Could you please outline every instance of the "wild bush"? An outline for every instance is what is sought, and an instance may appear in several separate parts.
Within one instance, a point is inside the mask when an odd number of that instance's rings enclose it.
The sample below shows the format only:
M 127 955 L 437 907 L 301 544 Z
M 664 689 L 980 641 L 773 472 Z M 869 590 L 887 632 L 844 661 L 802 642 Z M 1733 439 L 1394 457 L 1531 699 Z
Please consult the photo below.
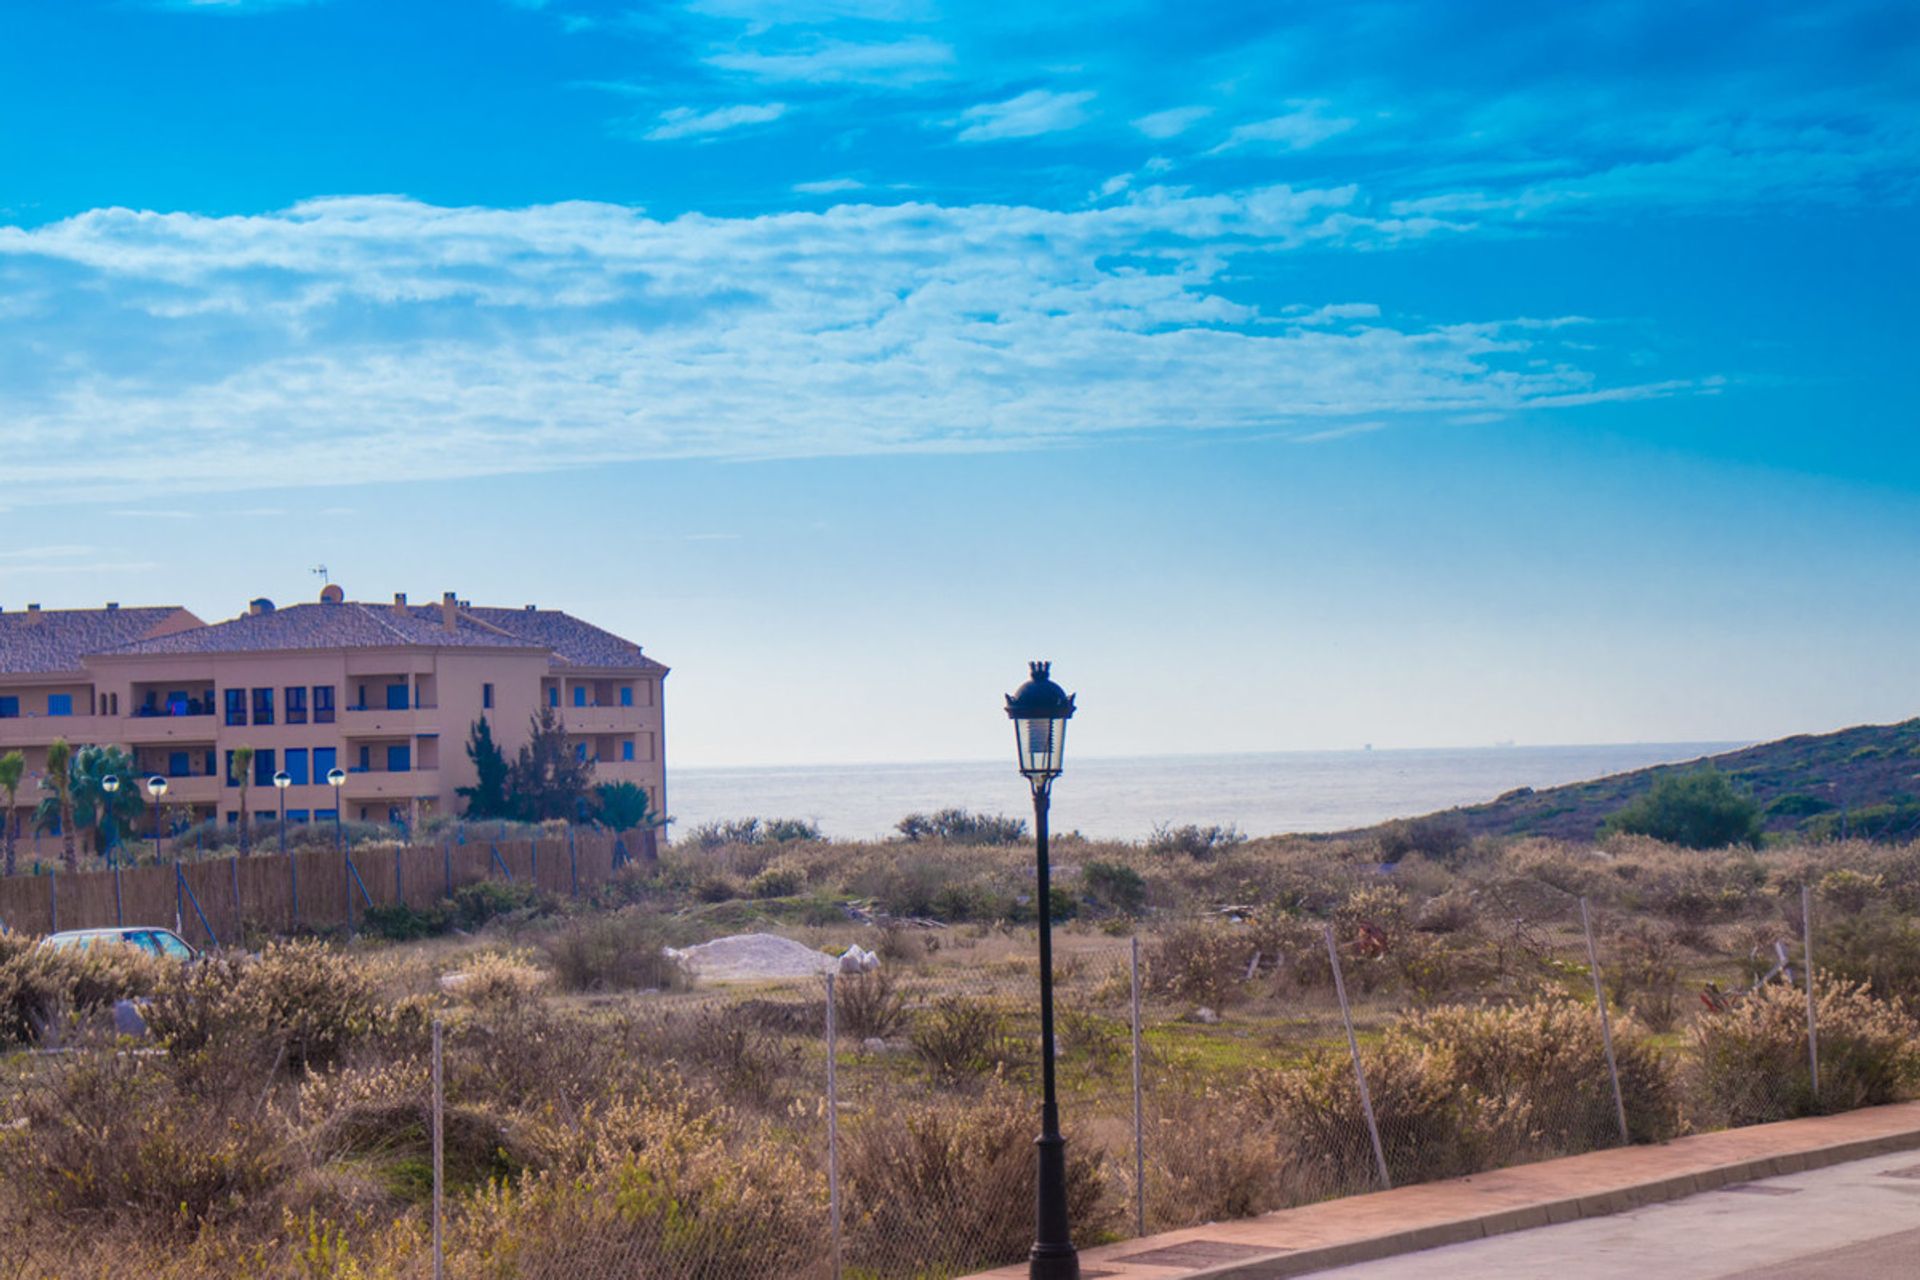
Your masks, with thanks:
M 1896 1004 L 1874 999 L 1864 985 L 1835 980 L 1823 974 L 1814 983 L 1820 1066 L 1819 1098 L 1812 1091 L 1805 991 L 1781 982 L 1765 985 L 1721 1011 L 1704 1012 L 1687 1031 L 1689 1085 L 1697 1118 L 1706 1125 L 1744 1125 L 1893 1102 L 1920 1085 L 1920 1022 Z
M 823 841 L 825 836 L 818 824 L 806 819 L 792 818 L 755 818 L 715 820 L 695 826 L 686 832 L 685 841 L 703 850 L 717 850 L 731 846 L 753 846 L 757 845 Z
M 1247 843 L 1247 837 L 1235 826 L 1185 824 L 1178 826 L 1162 823 L 1156 825 L 1145 843 L 1146 852 L 1158 856 L 1185 856 L 1198 861 L 1208 860 Z
M 1554 998 L 1517 1005 L 1486 1007 L 1454 1005 L 1414 1014 L 1396 1023 L 1390 1035 L 1435 1052 L 1451 1085 L 1464 1092 L 1463 1109 L 1478 1112 L 1497 1128 L 1498 1150 L 1488 1153 L 1502 1162 L 1574 1153 L 1617 1144 L 1619 1131 L 1599 1023 L 1595 1010 L 1566 998 Z M 1628 1016 L 1613 1020 L 1612 1039 L 1629 1129 L 1636 1142 L 1655 1142 L 1674 1136 L 1680 1128 L 1680 1092 L 1675 1071 L 1643 1028 Z
M 1096 859 L 1084 864 L 1081 874 L 1086 893 L 1095 903 L 1126 915 L 1140 915 L 1145 908 L 1147 899 L 1147 881 L 1138 871 L 1124 863 Z
M 1023 819 L 987 814 L 978 814 L 959 808 L 947 808 L 929 814 L 915 812 L 901 819 L 896 828 L 904 839 L 910 842 L 937 840 L 963 844 L 1006 845 L 1018 843 L 1027 837 L 1027 822 Z
M 1909 1008 L 1920 1008 L 1920 921 L 1880 901 L 1818 923 L 1817 955 L 1822 965 L 1844 980 L 1865 984 L 1876 998 L 1905 1000 Z
M 1143 981 L 1146 988 L 1154 993 L 1219 1008 L 1245 995 L 1245 976 L 1257 946 L 1247 930 L 1230 924 L 1189 922 L 1177 925 L 1161 933 L 1145 948 Z
M 544 955 L 558 985 L 567 991 L 646 990 L 682 990 L 691 985 L 691 976 L 664 951 L 676 936 L 667 918 L 640 908 L 629 908 L 620 911 L 571 921 L 543 944 Z
M 894 1275 L 955 1275 L 1024 1259 L 1032 1240 L 1032 1143 L 1038 1120 L 1035 1107 L 1020 1091 L 1004 1084 L 991 1084 L 979 1098 L 903 1101 L 871 1108 L 848 1131 L 845 1164 L 849 1261 L 859 1273 Z M 1083 1141 L 1068 1145 L 1067 1190 L 1069 1216 L 1080 1240 L 1096 1239 L 1116 1222 L 1102 1173 L 1105 1153 Z
M 1606 984 L 1615 1003 L 1629 1010 L 1655 1032 L 1670 1032 L 1679 1017 L 1682 944 L 1676 931 L 1651 921 L 1639 920 L 1609 932 L 1609 953 L 1603 963 Z
M 892 972 L 884 968 L 862 973 L 837 975 L 835 981 L 836 1030 L 839 1035 L 858 1041 L 874 1038 L 884 1039 L 897 1033 L 907 1020 L 905 999 Z
M 763 869 L 745 884 L 747 895 L 760 899 L 787 897 L 799 894 L 805 888 L 806 880 L 804 870 L 796 864 L 776 861 Z
M 454 928 L 472 930 L 499 918 L 511 915 L 534 917 L 554 914 L 558 909 L 558 902 L 536 886 L 524 882 L 488 879 L 457 887 L 446 908 Z
M 454 988 L 460 1000 L 480 1010 L 523 1006 L 536 999 L 551 984 L 551 975 L 533 963 L 531 953 L 524 950 L 483 953 L 465 966 L 463 980 Z
M 1441 814 L 1422 818 L 1398 820 L 1384 825 L 1376 836 L 1381 862 L 1395 865 L 1410 856 L 1419 856 L 1438 863 L 1450 863 L 1471 847 L 1472 837 L 1464 820 L 1452 815 Z
M 1247 1217 L 1319 1198 L 1325 1192 L 1302 1181 L 1291 1144 L 1267 1119 L 1252 1115 L 1239 1097 L 1221 1087 L 1198 1083 L 1157 1093 L 1146 1150 L 1147 1230 L 1159 1231 Z
M 1604 831 L 1644 835 L 1691 849 L 1717 849 L 1737 845 L 1759 846 L 1765 826 L 1758 804 L 1729 778 L 1712 767 L 1686 772 L 1669 772 L 1656 777 L 1648 793 L 1620 809 L 1604 823 Z
M 136 947 L 100 944 L 85 950 L 46 947 L 23 935 L 0 933 L 0 1047 L 28 1044 L 59 1032 L 59 1023 L 70 1014 L 86 1017 L 110 1007 L 116 1000 L 144 995 L 168 974 L 169 967 Z
M 979 998 L 951 995 L 942 997 L 916 1015 L 909 1035 L 912 1045 L 935 1079 L 948 1082 L 990 1073 L 1007 1061 L 1011 1050 L 1004 1017 L 997 1007 Z
M 148 1027 L 171 1054 L 183 1056 L 205 1050 L 217 1053 L 225 1042 L 263 1036 L 281 1048 L 278 1057 L 293 1074 L 327 1066 L 351 1043 L 374 1032 L 393 1015 L 383 1004 L 367 970 L 350 956 L 314 942 L 273 943 L 257 957 L 211 957 L 161 983 L 147 1012 Z

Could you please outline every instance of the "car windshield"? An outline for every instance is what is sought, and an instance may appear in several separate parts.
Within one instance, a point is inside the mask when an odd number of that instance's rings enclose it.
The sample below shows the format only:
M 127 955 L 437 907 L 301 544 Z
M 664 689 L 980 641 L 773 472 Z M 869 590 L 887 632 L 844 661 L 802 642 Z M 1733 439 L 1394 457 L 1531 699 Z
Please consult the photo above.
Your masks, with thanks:
M 162 930 L 154 932 L 151 936 L 156 944 L 158 953 L 168 958 L 184 960 L 192 958 L 193 952 L 191 947 L 171 932 Z

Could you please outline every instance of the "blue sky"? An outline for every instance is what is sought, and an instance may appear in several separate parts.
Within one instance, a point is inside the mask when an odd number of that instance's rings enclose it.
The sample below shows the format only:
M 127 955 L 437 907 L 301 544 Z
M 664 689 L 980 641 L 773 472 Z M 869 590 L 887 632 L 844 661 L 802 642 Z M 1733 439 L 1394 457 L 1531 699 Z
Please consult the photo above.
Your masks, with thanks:
M 0 604 L 178 601 L 220 618 L 255 594 L 304 599 L 320 561 L 356 596 L 406 591 L 568 607 L 633 636 L 670 664 L 671 758 L 700 763 L 976 757 L 1003 750 L 996 696 L 1045 655 L 1087 707 L 1077 745 L 1090 752 L 1749 738 L 1913 715 L 1920 468 L 1912 337 L 1920 15 L 1898 3 L 964 5 L 912 0 L 693 0 L 689 3 L 7 2 L 0 20 Z

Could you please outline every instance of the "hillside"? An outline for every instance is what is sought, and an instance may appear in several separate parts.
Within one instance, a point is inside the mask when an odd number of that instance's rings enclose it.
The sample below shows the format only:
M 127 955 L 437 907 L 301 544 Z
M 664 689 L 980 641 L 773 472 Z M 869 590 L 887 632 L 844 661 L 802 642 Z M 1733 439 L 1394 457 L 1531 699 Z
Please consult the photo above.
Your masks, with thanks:
M 1471 835 L 1541 835 L 1573 840 L 1592 840 L 1607 817 L 1648 790 L 1657 776 L 1714 765 L 1753 795 L 1762 805 L 1769 833 L 1819 838 L 1843 835 L 1885 840 L 1920 839 L 1920 718 L 1893 725 L 1860 726 L 1829 734 L 1796 736 L 1698 760 L 1667 765 L 1541 790 L 1522 788 L 1487 803 L 1458 809 L 1427 819 L 1463 823 Z

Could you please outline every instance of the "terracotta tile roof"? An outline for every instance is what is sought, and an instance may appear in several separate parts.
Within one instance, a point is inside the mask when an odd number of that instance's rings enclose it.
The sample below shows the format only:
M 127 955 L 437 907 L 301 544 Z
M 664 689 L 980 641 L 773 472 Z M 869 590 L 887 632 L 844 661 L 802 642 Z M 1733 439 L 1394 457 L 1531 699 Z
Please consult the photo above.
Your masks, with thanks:
M 461 615 L 453 632 L 444 628 L 439 604 L 409 606 L 402 612 L 387 604 L 344 602 L 333 604 L 300 604 L 254 614 L 184 632 L 119 645 L 102 656 L 257 652 L 403 646 L 500 648 L 526 648 L 542 646 Z
M 179 618 L 194 624 L 198 621 L 179 606 L 129 608 L 25 611 L 0 612 L 0 674 L 79 672 L 87 655 L 140 640 Z
M 614 668 L 665 672 L 666 666 L 643 656 L 641 646 L 561 611 L 488 607 L 468 608 L 463 611 L 472 617 L 553 652 L 555 666 Z

